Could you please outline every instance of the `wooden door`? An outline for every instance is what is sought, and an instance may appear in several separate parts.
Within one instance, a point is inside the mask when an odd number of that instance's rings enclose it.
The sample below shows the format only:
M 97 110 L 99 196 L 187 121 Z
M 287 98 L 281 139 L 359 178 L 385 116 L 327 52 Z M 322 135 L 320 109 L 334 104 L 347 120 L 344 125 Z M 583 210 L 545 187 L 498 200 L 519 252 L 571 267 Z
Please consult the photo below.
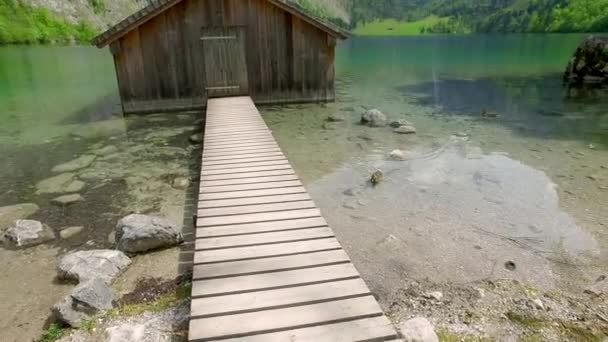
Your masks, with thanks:
M 205 64 L 206 87 L 207 97 L 218 97 L 248 95 L 248 80 L 246 59 L 245 52 L 245 32 L 244 27 L 238 27 L 207 27 L 203 28 L 201 37 Z

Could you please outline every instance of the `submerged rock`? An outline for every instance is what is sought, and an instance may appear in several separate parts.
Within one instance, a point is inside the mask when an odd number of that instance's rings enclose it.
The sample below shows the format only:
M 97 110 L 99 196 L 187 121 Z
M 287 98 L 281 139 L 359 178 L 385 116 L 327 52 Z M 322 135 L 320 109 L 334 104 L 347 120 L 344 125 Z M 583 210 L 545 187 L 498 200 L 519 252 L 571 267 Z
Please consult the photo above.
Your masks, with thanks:
M 367 125 L 371 127 L 380 127 L 385 126 L 387 121 L 387 117 L 380 111 L 377 109 L 371 109 L 364 113 L 361 118 L 361 123 Z
M 68 194 L 70 195 L 66 195 L 60 196 L 51 200 L 51 203 L 55 205 L 62 206 L 67 206 L 84 200 L 84 198 L 79 194 Z
M 130 253 L 137 253 L 160 248 L 172 247 L 184 241 L 183 240 L 180 227 L 162 218 L 136 214 L 132 214 L 120 220 L 117 225 L 116 230 L 116 241 L 118 249 Z
M 131 263 L 130 258 L 126 256 L 123 252 L 114 250 L 90 250 L 75 252 L 65 255 L 61 260 L 58 266 L 59 279 L 73 280 L 81 282 L 96 278 L 100 278 L 107 283 L 111 283 L 116 276 Z
M 77 226 L 73 227 L 69 227 L 61 230 L 59 234 L 62 239 L 69 239 L 81 233 L 84 229 L 84 227 L 80 226 Z
M 416 132 L 416 128 L 412 126 L 401 126 L 397 128 L 392 131 L 399 134 L 415 134 Z
M 37 183 L 36 186 L 37 189 L 36 194 L 61 193 L 70 193 L 77 192 L 83 189 L 85 185 L 85 183 L 79 180 L 77 180 L 74 173 L 65 173 L 52 177 L 48 178 Z
M 393 150 L 389 155 L 391 159 L 398 161 L 404 161 L 406 158 L 405 152 L 397 149 L 398 150 Z
M 345 119 L 343 115 L 335 113 L 331 113 L 327 118 L 327 121 L 332 122 L 340 122 L 345 121 Z
M 52 170 L 52 172 L 57 173 L 71 172 L 85 168 L 89 166 L 93 163 L 96 158 L 96 155 L 83 155 L 83 156 L 68 162 L 55 166 Z
M 194 134 L 189 137 L 189 139 L 190 143 L 195 144 L 199 144 L 203 142 L 203 134 L 202 134 L 198 133 L 200 134 Z
M 402 126 L 413 126 L 413 124 L 407 120 L 403 119 L 399 119 L 401 120 L 394 121 L 390 123 L 390 126 L 393 128 L 398 128 Z
M 189 179 L 185 177 L 178 177 L 174 179 L 172 183 L 172 187 L 176 189 L 183 190 L 187 189 L 190 185 L 190 179 Z
M 5 241 L 11 244 L 15 247 L 22 248 L 30 247 L 36 245 L 55 239 L 55 234 L 51 228 L 38 221 L 32 220 L 16 220 L 12 226 L 7 229 L 4 235 Z
M 383 181 L 384 179 L 384 175 L 382 171 L 378 170 L 374 172 L 373 172 L 371 176 L 370 177 L 370 182 L 373 184 L 371 185 L 376 185 Z
M 57 318 L 63 322 L 73 327 L 77 328 L 81 326 L 83 321 L 99 313 L 112 309 L 112 302 L 114 298 L 111 288 L 101 279 L 95 278 L 80 284 L 67 296 L 59 303 L 54 306 L 53 311 Z
M 0 231 L 1 231 L 7 228 L 17 220 L 23 219 L 27 218 L 37 212 L 39 209 L 38 205 L 31 203 L 24 203 L 20 204 L 12 205 L 8 206 L 0 207 Z
M 432 325 L 426 318 L 420 317 L 416 317 L 400 324 L 400 330 L 403 336 L 403 342 L 439 342 L 438 336 L 436 334 Z
M 608 37 L 589 36 L 578 46 L 566 69 L 563 81 L 576 84 L 587 83 L 604 83 L 608 84 Z

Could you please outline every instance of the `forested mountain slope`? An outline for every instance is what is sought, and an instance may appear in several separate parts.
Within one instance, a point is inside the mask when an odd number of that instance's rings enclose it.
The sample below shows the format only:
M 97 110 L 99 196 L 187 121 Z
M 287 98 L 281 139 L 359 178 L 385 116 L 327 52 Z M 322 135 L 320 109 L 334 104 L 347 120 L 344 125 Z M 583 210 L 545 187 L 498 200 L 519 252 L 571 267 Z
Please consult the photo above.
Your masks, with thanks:
M 352 18 L 352 26 L 361 28 L 373 21 L 391 19 L 401 22 L 416 22 L 431 17 L 442 19 L 433 21 L 429 25 L 419 25 L 420 33 L 510 32 L 608 32 L 608 0 L 379 0 L 351 0 L 349 5 Z

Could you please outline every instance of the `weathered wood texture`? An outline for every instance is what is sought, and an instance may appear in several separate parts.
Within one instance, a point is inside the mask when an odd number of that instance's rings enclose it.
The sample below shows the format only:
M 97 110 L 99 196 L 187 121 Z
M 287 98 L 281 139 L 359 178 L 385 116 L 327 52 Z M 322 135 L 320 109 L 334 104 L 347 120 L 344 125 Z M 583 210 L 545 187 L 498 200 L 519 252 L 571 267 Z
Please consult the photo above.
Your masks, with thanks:
M 233 95 L 249 95 L 258 103 L 322 102 L 334 100 L 334 37 L 327 32 L 266 0 L 182 0 L 129 32 L 113 44 L 114 58 L 118 82 L 124 110 L 128 112 L 142 112 L 158 110 L 176 110 L 202 108 L 206 102 L 208 91 L 212 96 Z M 235 37 L 234 41 L 207 39 L 203 37 Z
M 237 340 L 246 341 L 383 341 L 397 338 L 394 330 L 364 282 L 290 166 L 255 107 L 250 97 L 232 97 L 221 99 L 212 99 L 208 102 L 197 220 L 193 276 L 191 316 L 189 336 L 191 341 Z M 241 122 L 241 136 L 233 134 L 234 126 L 224 125 L 225 120 Z M 233 147 L 247 140 L 250 149 L 243 150 Z M 274 164 L 277 157 L 281 158 L 281 165 Z M 258 166 L 266 160 L 268 165 Z M 264 143 L 255 147 L 258 140 Z

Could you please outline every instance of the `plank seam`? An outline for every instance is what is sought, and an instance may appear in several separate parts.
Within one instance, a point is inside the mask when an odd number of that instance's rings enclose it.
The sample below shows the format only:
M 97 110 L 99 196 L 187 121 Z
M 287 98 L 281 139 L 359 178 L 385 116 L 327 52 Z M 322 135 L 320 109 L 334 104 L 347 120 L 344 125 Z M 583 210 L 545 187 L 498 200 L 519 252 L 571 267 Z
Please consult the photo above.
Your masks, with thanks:
M 310 251 L 290 253 L 277 254 L 271 255 L 260 256 L 245 258 L 236 259 L 222 260 L 206 262 L 193 262 L 193 265 L 209 265 L 223 263 L 242 261 L 247 261 L 261 259 L 265 259 L 278 257 L 289 256 L 302 255 L 315 253 L 329 251 L 337 251 L 343 249 L 340 247 L 336 247 L 334 248 L 327 248 Z
M 217 317 L 225 316 L 258 312 L 266 311 L 289 308 L 301 306 L 311 305 L 325 303 L 342 300 L 352 299 L 361 297 L 365 297 L 371 295 L 368 289 L 368 292 L 364 293 L 350 295 L 324 299 L 312 300 L 272 306 L 256 308 L 254 309 L 238 310 L 226 312 L 210 314 L 202 315 L 191 316 L 191 319 L 201 319 Z
M 302 210 L 317 209 L 313 202 L 310 207 L 303 207 L 287 209 L 275 210 L 271 209 L 267 210 L 257 210 L 254 212 L 228 214 L 208 215 L 204 215 L 204 210 L 221 209 L 219 208 L 208 208 L 200 209 L 197 211 L 201 211 L 201 214 L 196 213 L 199 215 L 199 219 L 213 218 L 222 217 L 228 217 L 242 215 L 248 215 L 262 213 L 269 213 L 289 211 L 298 210 Z M 311 200 L 299 200 L 301 201 L 283 202 L 278 203 L 291 203 L 304 202 L 308 202 Z M 242 206 L 244 207 L 248 206 L 263 205 L 267 205 L 272 203 L 265 203 L 261 204 L 254 204 Z
M 307 216 L 294 218 L 275 220 L 266 220 L 256 221 L 237 223 L 217 224 L 209 225 L 211 226 L 203 225 L 197 225 L 197 228 L 214 227 L 230 226 L 242 224 L 246 224 L 265 223 L 271 222 L 288 221 L 298 219 L 303 219 L 314 218 L 323 217 L 320 215 L 316 215 L 314 216 Z
M 285 182 L 295 182 L 300 180 L 289 180 L 285 181 L 281 181 L 264 183 L 251 183 L 231 185 L 209 186 L 199 186 L 199 193 L 203 195 L 206 194 L 229 193 L 244 191 L 264 190 L 271 189 L 277 189 L 302 186 L 301 181 L 299 185 L 289 186 L 271 186 L 274 183 Z M 252 185 L 257 184 L 267 184 L 271 185 L 270 187 L 259 189 L 252 189 L 230 190 L 216 191 L 209 191 L 203 192 L 204 188 L 217 187 L 227 187 L 231 186 Z
M 233 291 L 201 295 L 193 295 L 192 300 L 199 298 L 203 298 L 218 297 L 230 295 L 250 293 L 268 291 L 273 290 L 293 288 L 298 287 L 311 285 L 315 285 L 340 281 L 360 279 L 360 276 L 356 275 L 358 276 L 354 276 L 335 278 L 322 280 L 311 282 L 305 282 L 294 284 L 285 285 L 277 286 L 273 286 L 261 288 L 242 290 Z
M 262 231 L 250 232 L 246 233 L 230 234 L 221 235 L 205 236 L 197 236 L 197 239 L 203 240 L 206 239 L 218 238 L 229 237 L 235 237 L 245 235 L 254 235 L 267 233 L 280 232 L 285 232 L 301 230 L 305 230 L 319 228 L 330 228 L 326 225 L 322 225 L 324 226 L 317 226 L 305 227 L 289 229 L 278 230 Z M 208 229 L 213 227 L 205 227 L 203 228 L 198 228 L 202 230 Z
M 291 187 L 275 188 L 271 190 L 286 189 L 294 189 L 298 188 L 302 188 L 302 191 L 277 194 L 266 195 L 262 196 L 258 195 L 247 196 L 237 197 L 226 197 L 210 199 L 206 199 L 207 201 L 226 200 L 230 200 L 241 199 L 259 197 L 265 197 L 281 195 L 286 195 L 295 194 L 306 193 L 306 190 L 301 187 L 303 186 L 295 186 Z M 246 190 L 242 191 L 233 191 L 236 192 L 242 192 L 247 193 L 245 192 L 257 191 L 255 190 Z M 209 193 L 199 193 L 201 197 L 207 195 L 209 195 Z M 257 189 L 260 190 L 267 190 L 265 189 Z M 226 193 L 228 192 L 223 192 Z
M 348 260 L 340 261 L 318 264 L 302 266 L 284 268 L 276 269 L 261 271 L 250 272 L 238 273 L 227 275 L 208 277 L 193 277 L 193 281 L 201 281 L 221 279 L 236 278 L 236 277 L 256 275 L 274 273 L 289 271 L 293 271 L 300 270 L 316 268 L 318 267 L 333 266 L 352 263 Z
M 208 251 L 222 250 L 238 248 L 265 246 L 277 244 L 288 243 L 300 242 L 309 241 L 321 240 L 335 237 L 332 231 L 330 235 L 322 236 L 318 237 L 310 238 L 287 240 L 268 242 L 250 244 L 236 245 L 221 247 L 205 248 L 197 249 L 195 246 L 195 251 L 199 252 Z
M 217 341 L 236 338 L 242 338 L 246 337 L 272 333 L 312 327 L 326 325 L 341 323 L 358 320 L 383 316 L 382 312 L 378 313 L 363 315 L 359 315 L 351 317 L 320 322 L 307 324 L 297 325 L 288 327 L 272 329 L 260 330 L 259 331 L 242 333 L 207 338 L 192 340 L 190 341 L 202 342 L 213 341 Z M 393 338 L 396 337 L 396 333 L 395 335 L 391 335 Z

